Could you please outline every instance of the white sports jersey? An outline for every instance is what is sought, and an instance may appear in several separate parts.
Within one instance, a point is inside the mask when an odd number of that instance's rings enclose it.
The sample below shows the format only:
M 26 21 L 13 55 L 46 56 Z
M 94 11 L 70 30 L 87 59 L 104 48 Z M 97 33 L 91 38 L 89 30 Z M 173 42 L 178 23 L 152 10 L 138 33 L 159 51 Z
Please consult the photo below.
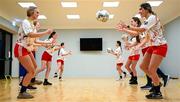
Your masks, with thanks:
M 123 63 L 122 52 L 121 48 L 119 47 L 117 47 L 114 51 L 115 54 L 117 54 L 117 58 L 116 63 Z
M 51 46 L 48 46 L 47 50 L 46 48 L 46 52 L 47 52 L 51 55 L 53 55 L 53 52 L 55 52 L 56 46 L 52 44 Z M 44 41 L 49 41 L 53 43 L 53 39 L 54 40 L 52 37 L 51 39 L 47 39 Z
M 141 28 L 143 28 L 147 30 L 145 33 L 148 34 L 149 33 L 150 34 L 150 38 L 152 45 L 153 46 L 157 46 L 162 45 L 167 43 L 167 42 L 163 34 L 163 32 L 161 24 L 159 19 L 154 15 L 150 15 L 144 22 L 144 24 L 142 24 Z
M 130 56 L 137 55 L 140 53 L 140 48 L 138 48 L 135 46 L 131 48 L 130 49 L 130 53 L 131 51 Z M 128 43 L 133 44 L 137 43 L 136 38 L 135 37 L 131 39 L 133 40 Z
M 63 49 L 65 48 L 61 48 L 59 52 L 58 53 L 58 60 L 63 60 L 64 61 L 65 60 L 65 56 L 62 55 L 67 54 L 67 52 Z
M 33 24 L 33 21 L 31 20 L 26 19 L 24 20 L 23 20 L 19 28 L 18 33 L 18 38 L 17 43 L 22 46 L 26 48 L 27 48 L 28 45 L 29 47 L 28 41 L 27 43 L 28 34 L 32 32 L 36 32 L 36 30 Z

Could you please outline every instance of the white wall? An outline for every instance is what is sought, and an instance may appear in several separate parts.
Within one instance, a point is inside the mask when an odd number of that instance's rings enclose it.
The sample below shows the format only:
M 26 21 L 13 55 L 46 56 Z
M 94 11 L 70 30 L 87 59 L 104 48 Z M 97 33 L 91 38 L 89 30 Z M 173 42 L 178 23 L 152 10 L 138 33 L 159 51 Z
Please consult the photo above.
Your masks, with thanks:
M 165 25 L 165 34 L 168 41 L 168 52 L 167 56 L 164 60 L 161 66 L 161 69 L 166 73 L 172 76 L 180 76 L 180 63 L 179 65 L 180 61 L 180 44 L 179 46 L 180 42 L 180 17 L 177 18 L 171 22 Z
M 12 54 L 13 58 L 12 65 L 12 69 L 11 73 L 12 77 L 19 77 L 19 60 L 18 62 L 17 58 L 14 57 L 14 47 L 18 37 L 17 33 L 16 35 L 13 35 L 13 45 Z
M 65 69 L 64 76 L 67 77 L 115 77 L 117 74 L 115 64 L 115 57 L 111 55 L 107 54 L 106 50 L 108 47 L 115 48 L 115 45 L 117 40 L 121 40 L 121 33 L 120 33 L 115 30 L 97 30 L 91 29 L 93 30 L 56 30 L 56 31 L 59 35 L 58 42 L 65 42 L 65 45 L 67 50 L 72 50 L 73 52 L 71 56 L 67 57 L 67 59 L 65 62 Z M 88 37 L 92 38 L 101 37 L 103 38 L 103 51 L 98 51 L 94 52 L 92 51 L 86 52 L 80 51 L 80 38 L 88 38 Z M 57 67 L 56 62 L 57 56 L 57 52 L 56 52 L 53 57 L 52 66 L 51 77 L 52 77 Z M 43 52 L 45 49 L 44 48 L 40 48 L 36 55 L 38 66 L 40 66 L 40 62 L 41 56 Z M 137 67 L 139 75 L 143 75 L 139 68 L 139 64 Z M 126 51 L 124 54 L 125 58 L 127 58 L 128 54 Z M 40 76 L 44 75 L 44 73 L 42 73 L 38 76 Z

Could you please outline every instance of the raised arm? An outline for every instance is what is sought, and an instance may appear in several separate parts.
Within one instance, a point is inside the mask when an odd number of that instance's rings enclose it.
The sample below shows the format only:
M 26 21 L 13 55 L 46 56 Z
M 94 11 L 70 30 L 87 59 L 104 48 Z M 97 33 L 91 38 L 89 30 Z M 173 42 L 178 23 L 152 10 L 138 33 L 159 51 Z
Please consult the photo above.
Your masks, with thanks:
M 40 37 L 46 35 L 51 34 L 53 30 L 49 29 L 45 30 L 47 31 L 41 32 L 32 32 L 28 33 L 28 36 L 32 38 Z
M 38 39 L 34 41 L 36 42 L 34 43 L 41 44 L 52 44 L 52 41 L 48 40 L 49 41 L 43 41 Z
M 71 51 L 68 52 L 63 54 L 62 55 L 62 56 L 66 56 L 71 54 Z
M 123 27 L 123 26 L 119 24 L 119 25 L 116 26 L 116 28 L 118 31 L 127 33 L 132 36 L 137 36 L 141 33 L 135 30 L 130 29 L 126 27 Z

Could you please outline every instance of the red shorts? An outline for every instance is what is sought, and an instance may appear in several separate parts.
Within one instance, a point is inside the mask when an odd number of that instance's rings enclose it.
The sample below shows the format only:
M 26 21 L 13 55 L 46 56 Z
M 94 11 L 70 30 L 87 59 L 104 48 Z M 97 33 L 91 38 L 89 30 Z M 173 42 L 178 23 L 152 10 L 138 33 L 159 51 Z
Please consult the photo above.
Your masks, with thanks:
M 48 52 L 44 51 L 42 56 L 41 60 L 48 61 L 52 61 L 52 57 Z
M 64 61 L 60 59 L 58 60 L 57 61 L 58 64 L 60 61 L 61 65 L 64 65 Z
M 137 55 L 129 56 L 129 60 L 133 60 L 138 61 L 140 57 L 140 54 Z
M 14 56 L 17 57 L 25 56 L 29 54 L 31 52 L 28 52 L 28 50 L 20 45 L 16 43 L 16 44 L 14 48 Z
M 167 52 L 167 48 L 168 48 L 167 44 L 163 44 L 165 45 L 155 46 L 153 46 L 149 47 L 149 50 L 148 48 L 147 53 L 159 55 L 165 57 L 166 57 Z
M 147 48 L 142 49 L 142 52 L 143 56 L 144 56 L 149 47 L 145 47 Z
M 124 64 L 122 63 L 117 63 L 117 66 L 122 66 Z

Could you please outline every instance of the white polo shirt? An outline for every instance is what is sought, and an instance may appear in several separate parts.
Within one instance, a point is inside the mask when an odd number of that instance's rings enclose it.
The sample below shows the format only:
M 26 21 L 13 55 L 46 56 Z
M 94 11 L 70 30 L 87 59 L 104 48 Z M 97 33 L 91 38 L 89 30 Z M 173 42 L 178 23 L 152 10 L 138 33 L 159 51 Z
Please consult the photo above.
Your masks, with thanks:
M 33 21 L 31 20 L 26 19 L 24 20 L 23 20 L 19 28 L 18 33 L 18 38 L 17 43 L 22 46 L 26 48 L 27 48 L 28 44 L 27 42 L 28 34 L 32 32 L 35 32 L 36 30 L 33 24 Z

